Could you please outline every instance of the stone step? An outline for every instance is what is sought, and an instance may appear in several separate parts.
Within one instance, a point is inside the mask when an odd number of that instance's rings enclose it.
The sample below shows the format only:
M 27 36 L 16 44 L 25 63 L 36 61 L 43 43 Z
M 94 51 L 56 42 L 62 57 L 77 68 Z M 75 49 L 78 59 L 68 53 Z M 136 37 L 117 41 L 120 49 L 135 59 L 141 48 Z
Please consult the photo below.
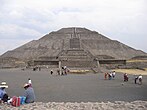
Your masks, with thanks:
M 62 66 L 66 66 L 65 65 L 68 67 L 89 67 L 87 68 L 92 67 L 97 67 L 96 62 L 90 61 L 69 61 L 71 62 L 67 61 L 63 61 L 62 64 Z

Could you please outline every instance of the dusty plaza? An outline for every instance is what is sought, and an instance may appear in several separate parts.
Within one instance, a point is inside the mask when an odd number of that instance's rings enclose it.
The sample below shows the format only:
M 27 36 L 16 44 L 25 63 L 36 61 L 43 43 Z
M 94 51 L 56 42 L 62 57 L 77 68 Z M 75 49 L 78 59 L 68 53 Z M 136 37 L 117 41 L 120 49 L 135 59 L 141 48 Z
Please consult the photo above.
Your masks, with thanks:
M 53 75 L 50 74 L 50 70 L 48 69 L 43 69 L 40 71 L 33 71 L 29 69 L 24 71 L 20 69 L 1 69 L 0 72 L 0 81 L 6 81 L 10 87 L 6 90 L 10 97 L 15 96 L 22 96 L 24 91 L 23 84 L 27 82 L 28 78 L 31 78 L 34 90 L 35 90 L 36 97 L 36 101 L 39 102 L 103 102 L 112 101 L 110 102 L 119 101 L 137 101 L 135 100 L 147 101 L 147 77 L 145 74 L 143 77 L 143 83 L 142 85 L 134 84 L 134 75 L 128 75 L 129 77 L 129 81 L 127 82 L 123 82 L 123 74 L 119 73 L 116 73 L 116 75 L 115 79 L 111 80 L 105 80 L 104 78 L 104 74 L 102 73 L 93 74 L 95 73 L 80 74 L 69 74 L 62 76 L 57 75 L 55 69 L 53 70 L 55 71 Z

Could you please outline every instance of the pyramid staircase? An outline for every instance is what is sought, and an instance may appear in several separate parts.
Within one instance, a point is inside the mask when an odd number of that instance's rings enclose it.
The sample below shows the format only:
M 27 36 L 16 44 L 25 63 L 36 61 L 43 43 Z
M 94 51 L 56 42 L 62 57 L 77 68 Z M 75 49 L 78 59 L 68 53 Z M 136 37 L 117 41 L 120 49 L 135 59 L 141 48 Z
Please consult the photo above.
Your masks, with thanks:
M 69 49 L 64 50 L 64 49 L 60 52 L 58 56 L 59 56 L 59 60 L 62 61 L 62 66 L 66 66 L 65 65 L 69 67 L 91 67 L 96 66 L 96 61 L 94 64 L 93 59 L 93 58 L 92 54 L 88 51 L 85 50 L 81 48 L 80 39 L 76 32 L 76 29 L 74 29 L 72 36 L 72 37 L 69 41 Z

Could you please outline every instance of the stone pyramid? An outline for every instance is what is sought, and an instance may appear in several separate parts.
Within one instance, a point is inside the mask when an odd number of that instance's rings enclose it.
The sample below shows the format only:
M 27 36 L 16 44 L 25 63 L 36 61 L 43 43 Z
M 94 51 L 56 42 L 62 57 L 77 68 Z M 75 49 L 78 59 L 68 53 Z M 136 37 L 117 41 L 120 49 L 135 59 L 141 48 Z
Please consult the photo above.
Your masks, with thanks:
M 122 43 L 118 41 L 109 39 L 103 35 L 99 34 L 98 32 L 89 30 L 85 28 L 75 27 L 71 27 L 69 28 L 63 28 L 57 31 L 52 32 L 48 34 L 37 40 L 34 40 L 27 43 L 11 51 L 9 51 L 0 56 L 2 57 L 0 58 L 16 58 L 22 60 L 28 60 L 42 58 L 44 57 L 49 58 L 47 57 L 53 58 L 53 57 L 58 59 L 58 58 L 62 57 L 61 58 L 68 56 L 68 57 L 72 55 L 69 54 L 81 54 L 81 56 L 87 54 L 87 56 L 85 56 L 85 58 L 89 56 L 90 57 L 101 59 L 129 59 L 138 56 L 142 56 L 146 55 L 146 53 L 140 50 L 137 50 Z

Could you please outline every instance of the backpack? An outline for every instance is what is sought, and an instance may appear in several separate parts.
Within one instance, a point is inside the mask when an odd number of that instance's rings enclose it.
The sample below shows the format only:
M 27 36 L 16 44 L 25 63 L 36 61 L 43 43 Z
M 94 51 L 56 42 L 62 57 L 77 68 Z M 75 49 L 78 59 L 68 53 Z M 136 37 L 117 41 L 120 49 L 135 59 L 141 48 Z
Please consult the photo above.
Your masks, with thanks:
M 19 107 L 21 103 L 20 102 L 20 97 L 14 96 L 13 95 L 11 105 L 17 107 Z
M 22 96 L 19 96 L 20 100 L 20 104 L 25 104 L 26 97 Z

